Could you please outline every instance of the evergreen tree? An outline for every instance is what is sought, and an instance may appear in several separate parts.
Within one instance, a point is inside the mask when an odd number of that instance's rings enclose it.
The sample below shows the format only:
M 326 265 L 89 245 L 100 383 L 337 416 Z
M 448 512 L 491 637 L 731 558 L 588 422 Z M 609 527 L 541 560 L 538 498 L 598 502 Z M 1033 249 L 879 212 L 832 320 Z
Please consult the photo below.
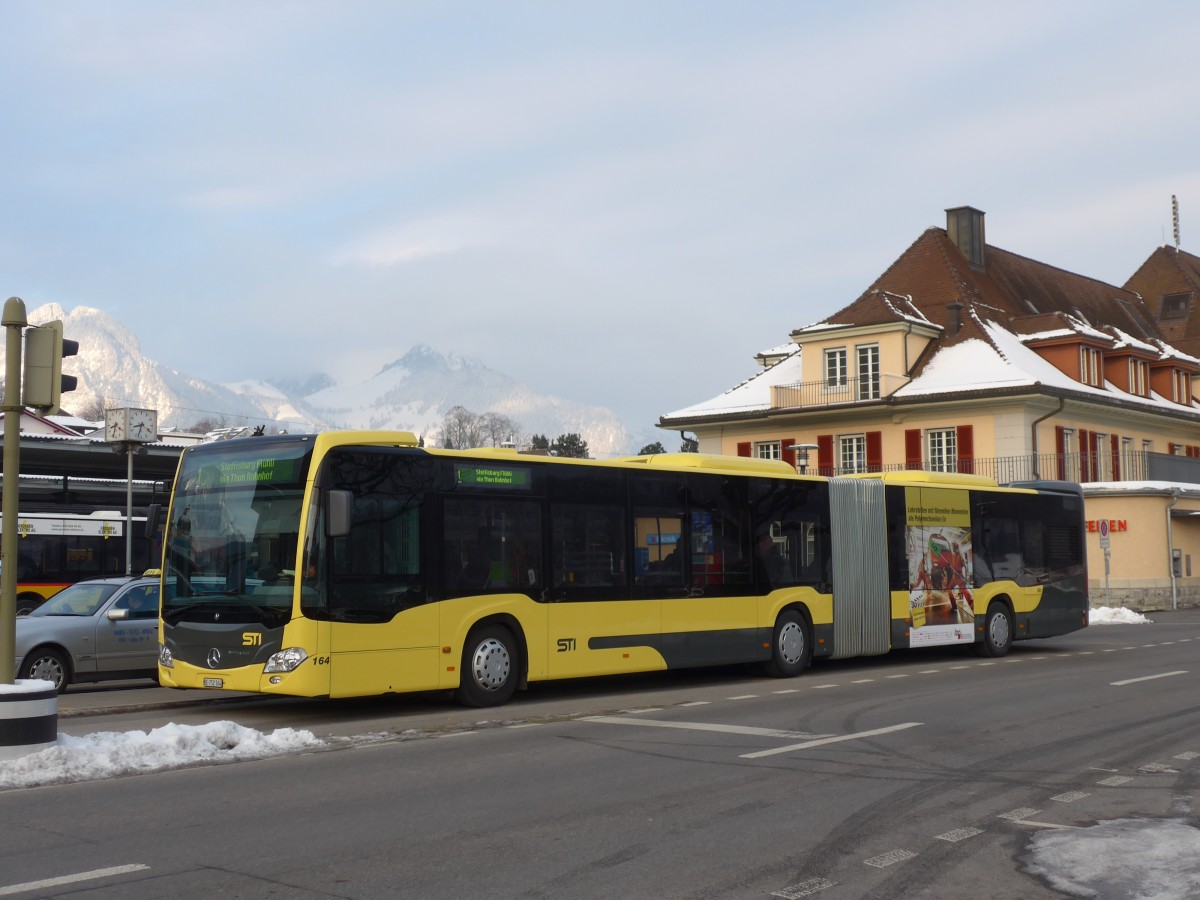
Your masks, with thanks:
M 575 458 L 588 458 L 589 450 L 587 442 L 577 433 L 560 434 L 551 444 L 549 448 L 552 453 L 560 457 Z
M 699 443 L 697 439 L 681 432 L 682 442 L 680 452 L 689 453 L 697 453 L 699 450 Z
M 537 450 L 543 450 L 548 451 L 550 448 L 550 441 L 546 435 L 542 434 L 533 434 L 530 439 L 530 449 Z
M 658 441 L 656 441 L 642 447 L 638 452 L 638 455 L 648 455 L 665 453 L 666 451 L 662 443 Z

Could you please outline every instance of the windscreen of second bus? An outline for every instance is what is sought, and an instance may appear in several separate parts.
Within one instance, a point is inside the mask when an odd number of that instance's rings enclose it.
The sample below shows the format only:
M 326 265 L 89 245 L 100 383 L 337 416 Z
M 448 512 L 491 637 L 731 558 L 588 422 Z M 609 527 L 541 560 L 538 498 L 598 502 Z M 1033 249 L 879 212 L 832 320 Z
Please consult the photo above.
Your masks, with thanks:
M 307 443 L 252 441 L 243 447 L 207 448 L 183 454 L 168 530 L 163 617 L 198 605 L 220 605 L 245 612 L 250 619 L 284 615 L 290 610 L 296 571 L 299 524 L 309 447 Z

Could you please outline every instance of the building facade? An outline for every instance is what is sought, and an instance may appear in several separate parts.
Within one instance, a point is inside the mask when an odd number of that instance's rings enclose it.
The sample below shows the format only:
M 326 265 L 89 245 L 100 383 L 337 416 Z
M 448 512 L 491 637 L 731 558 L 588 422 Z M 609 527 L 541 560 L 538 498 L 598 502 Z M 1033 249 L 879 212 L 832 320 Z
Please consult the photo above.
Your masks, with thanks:
M 1200 260 L 1173 248 L 1158 249 L 1123 288 L 997 248 L 985 242 L 984 213 L 969 206 L 947 210 L 946 227 L 927 229 L 857 300 L 822 321 L 792 331 L 789 343 L 757 354 L 760 371 L 719 396 L 661 417 L 659 427 L 695 433 L 702 452 L 784 459 L 803 471 L 830 476 L 904 469 L 976 473 L 1004 482 L 1056 478 L 1111 486 L 1103 495 L 1087 492 L 1089 504 L 1107 508 L 1122 488 L 1163 509 L 1146 515 L 1166 526 L 1173 509 L 1182 520 L 1183 496 L 1144 492 L 1168 473 L 1200 482 L 1200 407 L 1195 398 L 1200 359 L 1177 344 L 1200 350 L 1200 315 L 1191 341 L 1192 284 L 1200 285 Z M 1137 551 L 1139 561 L 1158 560 L 1152 571 L 1133 571 L 1122 553 L 1121 604 L 1151 609 L 1192 601 L 1194 587 L 1173 561 L 1200 552 L 1200 536 L 1181 526 L 1168 535 L 1140 525 L 1131 534 L 1165 543 Z M 1098 547 L 1089 568 L 1096 600 L 1111 594 L 1094 590 L 1104 583 L 1104 557 Z M 1118 563 L 1110 546 L 1110 569 Z

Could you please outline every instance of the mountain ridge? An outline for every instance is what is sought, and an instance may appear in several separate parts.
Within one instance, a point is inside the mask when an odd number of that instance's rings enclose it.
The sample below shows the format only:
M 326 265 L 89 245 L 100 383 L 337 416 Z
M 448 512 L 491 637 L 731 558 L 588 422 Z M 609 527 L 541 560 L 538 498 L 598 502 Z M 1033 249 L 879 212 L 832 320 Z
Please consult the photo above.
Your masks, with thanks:
M 69 312 L 56 302 L 37 307 L 27 315 L 31 326 L 61 318 L 66 336 L 79 342 L 79 354 L 66 360 L 65 368 L 78 379 L 77 389 L 63 398 L 67 410 L 130 405 L 158 410 L 160 427 L 183 430 L 205 420 L 225 425 L 266 424 L 293 432 L 353 428 L 413 431 L 435 445 L 440 424 L 451 407 L 462 406 L 476 413 L 497 412 L 515 419 L 525 435 L 580 433 L 595 457 L 630 453 L 631 434 L 611 409 L 539 393 L 511 376 L 492 370 L 480 361 L 442 352 L 421 342 L 358 384 L 338 384 L 326 373 L 285 374 L 268 380 L 254 379 L 214 383 L 193 376 L 146 357 L 135 335 L 119 321 L 101 310 L 78 305 Z

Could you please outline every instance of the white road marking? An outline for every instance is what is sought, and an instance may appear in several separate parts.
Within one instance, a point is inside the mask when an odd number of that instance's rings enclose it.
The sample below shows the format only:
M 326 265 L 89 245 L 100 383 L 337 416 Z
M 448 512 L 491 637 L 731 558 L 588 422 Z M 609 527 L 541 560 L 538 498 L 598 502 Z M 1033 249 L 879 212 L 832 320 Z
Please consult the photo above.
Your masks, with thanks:
M 936 839 L 954 843 L 984 833 L 982 829 L 971 826 L 958 829 L 936 836 Z
M 0 886 L 0 896 L 6 896 L 31 891 L 39 891 L 64 885 L 110 877 L 141 871 L 148 870 L 149 866 L 142 864 L 129 864 L 101 869 L 37 881 L 5 886 Z
M 1127 776 L 1123 776 L 1115 775 L 1097 782 L 1098 785 L 1111 786 L 1118 786 L 1132 780 L 1132 778 Z
M 663 720 L 629 719 L 613 716 L 589 716 L 579 720 L 606 724 L 610 724 L 725 733 L 767 737 L 790 738 L 824 738 L 829 736 L 809 733 L 747 726 L 725 725 L 712 723 L 667 721 Z
M 772 693 L 778 695 L 783 695 L 787 694 L 798 693 L 800 689 L 794 688 L 788 688 L 790 689 L 785 689 L 773 691 Z
M 781 898 L 785 900 L 798 900 L 829 888 L 837 886 L 837 882 L 822 878 L 812 878 L 786 887 L 780 891 L 774 893 L 770 896 Z
M 882 868 L 911 859 L 916 858 L 918 854 L 911 851 L 898 849 L 882 855 L 865 860 L 864 863 L 873 867 Z
M 1189 673 L 1185 670 L 1179 670 L 1170 672 L 1113 682 L 1110 683 L 1111 686 L 1120 686 L 1169 677 L 1185 674 Z
M 726 698 L 728 700 L 733 701 L 751 699 L 755 699 L 759 696 L 751 693 L 747 695 L 742 695 L 734 696 Z
M 911 722 L 868 731 L 838 736 L 824 737 L 798 744 L 750 753 L 741 755 L 740 758 L 753 759 L 817 747 L 835 743 L 887 734 L 923 725 L 925 723 Z
M 1071 791 L 1049 798 L 1053 801 L 1065 803 L 1070 803 L 1088 796 L 1090 795 L 1088 793 L 1080 791 Z
M 681 706 L 686 707 L 692 707 L 696 706 L 709 705 L 711 701 L 693 701 L 681 704 Z
M 1200 757 L 1200 753 L 1192 751 L 1188 751 L 1177 755 L 1172 758 L 1183 760 L 1191 760 Z

